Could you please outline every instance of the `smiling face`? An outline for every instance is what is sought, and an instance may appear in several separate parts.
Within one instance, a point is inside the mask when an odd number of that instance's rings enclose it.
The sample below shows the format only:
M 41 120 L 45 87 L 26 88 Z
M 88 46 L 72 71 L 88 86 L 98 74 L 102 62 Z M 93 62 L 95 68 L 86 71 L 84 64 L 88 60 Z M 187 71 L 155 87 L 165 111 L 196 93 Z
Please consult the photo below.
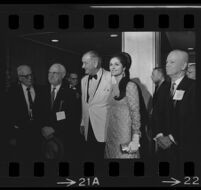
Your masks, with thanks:
M 82 58 L 82 63 L 83 63 L 82 67 L 85 71 L 85 74 L 90 75 L 96 74 L 97 69 L 98 65 L 98 59 L 92 58 L 90 54 L 85 54 Z
M 29 87 L 33 84 L 33 80 L 31 68 L 29 66 L 23 65 L 25 66 L 19 66 L 18 69 L 18 78 L 21 83 L 28 87 Z
M 113 57 L 110 61 L 109 66 L 110 71 L 112 75 L 113 76 L 117 76 L 122 75 L 125 69 L 120 61 L 117 57 Z
M 185 53 L 178 51 L 173 51 L 171 52 L 170 52 L 167 58 L 166 63 L 166 72 L 169 77 L 170 75 L 170 78 L 174 77 L 179 76 L 184 72 L 185 72 L 185 71 L 187 64 L 187 55 Z
M 62 81 L 65 75 L 65 72 L 63 71 L 62 70 L 58 65 L 52 65 L 49 70 L 48 76 L 48 80 L 51 85 L 56 86 L 62 83 Z

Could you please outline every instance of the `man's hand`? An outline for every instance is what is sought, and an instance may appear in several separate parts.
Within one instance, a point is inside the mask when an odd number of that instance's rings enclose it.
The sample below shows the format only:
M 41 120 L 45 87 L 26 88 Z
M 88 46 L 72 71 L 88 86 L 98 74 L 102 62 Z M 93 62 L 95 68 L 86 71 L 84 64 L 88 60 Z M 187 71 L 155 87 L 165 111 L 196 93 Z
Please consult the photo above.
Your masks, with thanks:
M 52 127 L 46 126 L 42 128 L 42 134 L 45 138 L 49 138 L 55 131 Z
M 170 140 L 169 136 L 161 136 L 157 138 L 157 143 L 159 146 L 160 147 L 163 149 L 167 149 L 168 148 L 172 145 L 172 141 Z
M 84 126 L 81 125 L 80 127 L 80 131 L 81 135 L 84 135 Z

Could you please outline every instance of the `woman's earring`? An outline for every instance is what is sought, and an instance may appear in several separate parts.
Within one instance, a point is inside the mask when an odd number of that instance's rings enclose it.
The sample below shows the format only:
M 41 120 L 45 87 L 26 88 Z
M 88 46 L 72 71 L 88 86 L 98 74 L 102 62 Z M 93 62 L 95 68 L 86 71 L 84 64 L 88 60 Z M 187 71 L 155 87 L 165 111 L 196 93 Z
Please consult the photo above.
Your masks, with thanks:
M 122 76 L 125 77 L 125 72 L 124 70 Z

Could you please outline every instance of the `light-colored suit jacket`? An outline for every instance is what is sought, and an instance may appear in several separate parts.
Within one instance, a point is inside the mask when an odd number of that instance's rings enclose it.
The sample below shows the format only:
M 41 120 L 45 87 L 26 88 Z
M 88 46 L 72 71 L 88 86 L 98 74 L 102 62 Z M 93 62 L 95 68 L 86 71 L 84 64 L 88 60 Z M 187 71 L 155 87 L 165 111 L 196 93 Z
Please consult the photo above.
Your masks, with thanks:
M 89 120 L 90 119 L 93 131 L 96 138 L 98 142 L 105 142 L 106 129 L 107 115 L 109 105 L 108 102 L 109 96 L 111 91 L 112 81 L 111 77 L 111 73 L 103 69 L 102 70 L 103 74 L 100 82 L 99 86 L 94 96 L 93 96 L 89 98 L 89 102 L 87 104 L 87 91 L 88 75 L 82 78 L 81 84 L 82 92 L 82 117 L 81 126 L 84 126 L 84 132 L 85 140 L 87 141 L 88 128 Z

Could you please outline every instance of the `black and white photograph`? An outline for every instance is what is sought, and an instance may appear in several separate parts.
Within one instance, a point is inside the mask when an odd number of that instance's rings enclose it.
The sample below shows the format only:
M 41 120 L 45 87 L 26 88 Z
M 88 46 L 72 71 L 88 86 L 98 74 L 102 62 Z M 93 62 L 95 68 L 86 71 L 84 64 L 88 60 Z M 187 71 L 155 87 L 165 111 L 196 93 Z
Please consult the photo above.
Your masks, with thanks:
M 196 79 L 196 70 L 198 63 L 195 55 L 199 53 L 196 48 L 196 32 L 192 30 L 151 30 L 147 31 L 141 30 L 103 30 L 69 31 L 51 27 L 39 30 L 20 25 L 20 29 L 12 30 L 5 27 L 0 33 L 0 74 L 1 82 L 0 102 L 1 122 L 0 145 L 1 153 L 0 160 L 2 167 L 8 167 L 10 162 L 22 168 L 19 175 L 28 180 L 31 186 L 40 186 L 38 181 L 32 180 L 34 173 L 34 163 L 42 164 L 47 171 L 43 172 L 54 179 L 44 181 L 40 178 L 43 187 L 52 186 L 58 187 L 79 186 L 115 186 L 115 182 L 107 183 L 106 171 L 110 162 L 125 165 L 125 176 L 133 174 L 133 163 L 143 163 L 145 171 L 144 179 L 149 180 L 149 185 L 152 178 L 160 182 L 153 182 L 156 186 L 167 185 L 169 179 L 176 180 L 174 186 L 178 182 L 185 184 L 184 163 L 192 163 L 198 161 L 199 145 L 197 141 L 200 137 L 197 124 Z M 68 163 L 71 170 L 68 178 L 57 178 L 58 169 L 50 170 L 62 163 Z M 97 169 L 92 179 L 82 178 L 81 171 L 85 162 Z M 159 179 L 159 164 L 169 167 L 169 177 Z M 10 178 L 7 183 L 3 179 L 0 186 L 24 186 L 22 181 L 15 182 Z M 22 23 L 28 26 L 31 16 L 28 9 L 22 13 Z M 147 186 L 142 180 L 136 182 L 136 186 Z M 119 181 L 120 186 L 127 186 L 122 177 Z M 7 177 L 1 171 L 0 180 Z M 193 180 L 199 184 L 199 176 Z M 130 174 L 126 167 L 131 169 Z M 74 180 L 78 180 L 76 185 Z M 167 181 L 162 184 L 162 180 Z

